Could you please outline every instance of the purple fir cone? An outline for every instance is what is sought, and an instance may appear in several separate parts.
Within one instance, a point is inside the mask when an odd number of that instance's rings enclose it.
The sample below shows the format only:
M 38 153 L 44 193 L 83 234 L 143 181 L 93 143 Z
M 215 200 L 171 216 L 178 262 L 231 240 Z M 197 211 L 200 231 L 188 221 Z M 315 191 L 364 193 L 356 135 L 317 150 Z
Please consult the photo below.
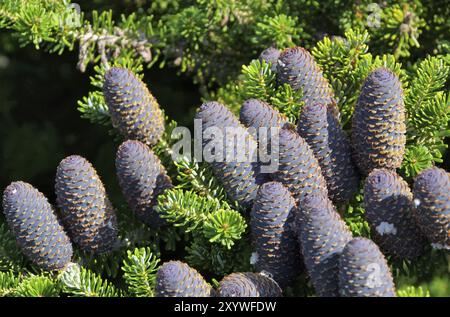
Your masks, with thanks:
M 358 166 L 361 172 L 366 175 L 376 168 L 384 168 L 394 170 L 400 167 L 402 162 L 405 150 L 406 140 L 405 108 L 403 100 L 403 92 L 399 78 L 391 71 L 385 68 L 378 68 L 368 75 L 364 83 L 356 105 L 352 120 L 352 138 L 355 162 Z
M 277 67 L 278 81 L 282 84 L 286 83 L 290 85 L 294 91 L 301 89 L 303 94 L 302 100 L 305 102 L 305 105 L 310 105 L 318 103 L 324 104 L 328 104 L 332 103 L 334 96 L 327 80 L 323 75 L 322 71 L 315 61 L 310 53 L 305 49 L 300 47 L 286 48 L 281 54 L 279 58 Z
M 214 160 L 210 164 L 215 175 L 221 182 L 227 194 L 232 200 L 237 202 L 244 207 L 250 207 L 256 195 L 258 187 L 265 180 L 265 176 L 259 172 L 261 168 L 257 162 L 257 144 L 255 139 L 230 111 L 224 106 L 217 102 L 207 102 L 201 106 L 196 116 L 196 120 L 201 120 L 203 134 L 210 132 L 215 135 L 218 132 L 222 133 L 223 144 L 216 144 L 218 137 L 208 137 L 204 135 L 202 140 L 203 152 L 211 151 L 209 153 L 214 155 Z M 236 138 L 240 140 L 236 142 Z
M 164 132 L 164 116 L 156 100 L 147 87 L 134 73 L 127 69 L 123 68 L 113 67 L 106 72 L 104 80 L 103 91 L 104 97 L 110 113 L 113 126 L 127 139 L 133 139 L 138 140 L 150 146 L 156 144 L 160 139 Z
M 339 283 L 340 295 L 343 297 L 394 297 L 396 296 L 393 278 L 385 258 L 375 243 L 369 239 L 358 237 L 350 241 L 344 249 L 340 257 L 339 266 Z
M 417 207 L 415 211 L 415 219 L 422 231 L 435 248 L 450 249 L 450 174 L 441 168 L 436 167 L 432 167 L 421 172 L 415 179 L 413 192 L 415 201 Z
M 156 276 L 156 297 L 209 297 L 214 296 L 214 291 L 212 288 L 197 271 L 185 263 L 178 261 L 170 261 L 163 264 L 159 269 Z
M 157 203 L 157 197 L 167 189 L 172 187 L 171 181 L 166 172 L 159 159 L 148 146 L 139 141 L 127 140 L 120 145 L 116 154 L 116 171 L 122 192 L 129 206 L 136 215 L 138 219 L 151 226 L 157 228 L 164 223 L 164 222 L 153 208 Z
M 418 257 L 423 253 L 426 241 L 415 222 L 413 216 L 414 208 L 413 197 L 407 183 L 398 175 L 393 171 L 382 169 L 375 169 L 370 173 L 365 182 L 364 193 L 365 217 L 371 228 L 372 238 L 378 245 L 385 255 L 389 255 L 397 259 L 407 259 L 411 260 Z
M 31 185 L 24 182 L 20 181 L 11 183 L 5 190 L 3 194 L 3 211 L 9 227 L 24 255 L 34 264 L 47 271 L 61 270 L 70 262 L 73 251 L 70 241 L 46 197 Z
M 352 199 L 358 189 L 359 183 L 359 174 L 351 158 L 351 147 L 348 139 L 339 122 L 337 107 L 333 104 L 328 105 L 320 104 L 306 105 L 302 108 L 297 128 L 299 135 L 304 138 L 314 153 L 318 161 L 326 181 L 330 199 L 336 203 L 345 203 Z
M 117 240 L 118 229 L 115 211 L 107 196 L 104 186 L 93 166 L 83 157 L 76 155 L 72 155 L 61 161 L 57 169 L 55 188 L 57 204 L 61 211 L 62 221 L 73 243 L 82 250 L 95 253 L 102 253 L 111 251 Z
M 260 187 L 251 212 L 251 235 L 257 258 L 255 265 L 257 272 L 265 272 L 269 275 L 282 287 L 289 285 L 301 271 L 301 260 L 298 251 L 299 247 L 295 232 L 293 229 L 294 215 L 296 207 L 295 201 L 288 190 L 281 183 L 275 182 L 267 182 Z
M 224 277 L 220 282 L 219 291 L 219 297 L 282 297 L 282 291 L 278 284 L 271 278 L 259 273 L 246 272 L 244 273 L 233 273 Z
M 323 297 L 339 297 L 339 258 L 345 246 L 352 238 L 352 234 L 332 204 L 328 197 L 323 194 L 312 194 L 305 198 L 302 209 L 298 217 L 299 237 L 301 249 L 306 267 L 317 295 Z

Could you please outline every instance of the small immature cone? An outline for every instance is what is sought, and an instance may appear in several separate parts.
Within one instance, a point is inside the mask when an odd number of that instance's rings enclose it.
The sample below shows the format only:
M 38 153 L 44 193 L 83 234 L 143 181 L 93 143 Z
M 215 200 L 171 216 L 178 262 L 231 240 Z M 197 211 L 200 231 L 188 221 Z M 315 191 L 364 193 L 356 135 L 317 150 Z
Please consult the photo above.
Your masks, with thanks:
M 271 278 L 259 273 L 246 272 L 244 273 L 233 273 L 224 277 L 220 283 L 219 292 L 219 297 L 282 297 L 282 291 L 278 284 Z
M 303 93 L 303 97 L 302 99 L 305 103 L 305 105 L 312 105 L 317 103 L 326 104 L 330 104 L 333 100 L 333 93 L 326 78 L 324 77 L 321 69 L 316 63 L 311 55 L 306 49 L 300 47 L 286 48 L 281 54 L 279 58 L 277 67 L 278 79 L 281 84 L 287 83 L 291 86 L 293 90 L 297 90 L 301 89 Z
M 63 269 L 70 262 L 72 255 L 72 246 L 69 239 L 57 218 L 52 207 L 45 196 L 31 185 L 24 182 L 20 181 L 11 183 L 5 190 L 3 194 L 3 211 L 8 224 L 21 250 L 30 261 L 44 270 L 51 271 Z
M 279 57 L 281 53 L 279 50 L 273 47 L 270 47 L 261 52 L 258 59 L 261 61 L 263 61 L 263 59 L 266 63 L 270 63 L 272 72 L 276 72 L 277 66 L 277 62 Z
M 313 194 L 306 197 L 304 201 L 303 207 L 298 219 L 299 229 L 299 238 L 302 252 L 307 270 L 318 296 L 325 297 L 339 297 L 339 258 L 346 244 L 352 239 L 352 235 L 350 231 L 335 209 L 328 197 L 322 194 Z
M 154 228 L 159 228 L 164 222 L 153 208 L 157 202 L 158 195 L 164 192 L 165 189 L 172 187 L 171 181 L 166 172 L 159 159 L 148 146 L 139 141 L 127 140 L 120 145 L 116 154 L 116 171 L 121 189 L 128 204 L 132 210 L 140 220 Z
M 210 297 L 214 296 L 214 291 L 212 288 L 197 271 L 185 263 L 178 261 L 170 261 L 163 264 L 159 269 L 156 276 L 156 297 Z
M 370 173 L 365 182 L 364 193 L 365 216 L 371 228 L 372 238 L 378 245 L 385 255 L 389 255 L 397 259 L 415 259 L 423 253 L 426 241 L 415 222 L 413 216 L 414 208 L 413 197 L 407 183 L 398 175 L 393 171 L 382 169 L 375 169 Z
M 413 192 L 414 196 L 414 200 L 417 207 L 415 211 L 415 219 L 422 231 L 430 241 L 435 248 L 450 249 L 450 174 L 441 168 L 433 167 L 421 172 L 415 179 Z
M 127 139 L 133 139 L 138 140 L 150 146 L 155 145 L 162 136 L 164 132 L 164 116 L 156 100 L 150 92 L 145 84 L 134 74 L 129 69 L 114 67 L 106 71 L 103 89 L 104 97 L 109 109 L 113 126 Z
M 378 68 L 368 75 L 364 83 L 354 111 L 352 122 L 352 138 L 355 162 L 359 168 L 361 172 L 367 175 L 375 168 L 384 168 L 394 170 L 400 167 L 402 162 L 405 150 L 406 140 L 405 108 L 403 100 L 403 92 L 399 78 L 391 71 L 385 68 Z
M 395 287 L 391 273 L 386 260 L 376 244 L 370 240 L 365 238 L 357 237 L 350 241 L 344 249 L 340 257 L 339 266 L 339 289 L 341 297 L 396 297 Z
M 339 122 L 338 115 L 338 108 L 333 104 L 328 105 L 320 104 L 312 104 L 303 106 L 299 119 L 297 130 L 300 136 L 304 138 L 313 151 L 319 162 L 323 175 L 326 179 L 329 195 L 334 203 L 344 203 L 352 199 L 358 189 L 359 183 L 359 175 L 351 157 L 351 147 L 348 139 Z
M 207 102 L 201 106 L 195 118 L 201 120 L 203 133 L 210 131 L 215 135 L 211 139 L 204 135 L 202 144 L 204 153 L 209 149 L 213 153 L 222 152 L 222 157 L 210 163 L 215 176 L 220 180 L 227 194 L 232 200 L 237 202 L 244 207 L 250 207 L 256 195 L 258 187 L 264 180 L 264 176 L 259 173 L 260 168 L 256 160 L 257 143 L 255 139 L 230 111 L 224 106 L 217 102 Z M 222 133 L 224 139 L 215 136 L 218 132 Z M 236 142 L 234 135 L 243 143 Z M 218 141 L 224 144 L 217 144 L 216 141 Z
M 76 155 L 72 155 L 61 161 L 57 169 L 55 189 L 57 203 L 61 211 L 62 221 L 73 243 L 82 250 L 95 253 L 102 253 L 111 251 L 117 239 L 118 232 L 115 211 L 108 198 L 103 184 L 92 165 L 85 158 Z
M 323 193 L 328 196 L 327 186 L 318 162 L 313 152 L 304 139 L 297 134 L 293 127 L 287 126 L 280 129 L 279 140 L 279 159 L 278 170 L 272 176 L 273 180 L 280 182 L 286 186 L 290 191 L 299 204 L 301 209 L 303 199 L 308 195 L 314 193 Z
M 267 182 L 260 187 L 251 212 L 251 230 L 252 240 L 257 256 L 256 271 L 268 273 L 282 288 L 291 283 L 300 272 L 301 264 L 301 260 L 298 251 L 299 246 L 293 229 L 294 213 L 296 208 L 295 201 L 288 190 L 281 183 L 275 182 Z

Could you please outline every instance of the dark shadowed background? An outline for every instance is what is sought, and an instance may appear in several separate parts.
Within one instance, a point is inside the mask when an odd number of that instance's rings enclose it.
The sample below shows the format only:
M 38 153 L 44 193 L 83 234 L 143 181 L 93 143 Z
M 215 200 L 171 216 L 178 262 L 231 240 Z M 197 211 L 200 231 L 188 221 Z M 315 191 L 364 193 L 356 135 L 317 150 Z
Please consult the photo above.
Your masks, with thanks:
M 34 47 L 18 48 L 15 41 L 7 33 L 0 34 L 0 155 L 1 160 L 0 186 L 3 190 L 11 181 L 22 180 L 37 186 L 52 202 L 54 197 L 53 189 L 56 167 L 61 159 L 72 154 L 82 155 L 92 162 L 98 171 L 113 199 L 119 193 L 115 178 L 114 159 L 117 145 L 108 134 L 108 129 L 80 118 L 77 108 L 77 101 L 87 94 L 90 88 L 89 77 L 93 69 L 89 67 L 86 73 L 80 73 L 75 67 L 77 60 L 77 52 L 68 52 L 61 56 L 51 55 L 43 51 L 37 51 Z M 156 66 L 145 72 L 144 80 L 168 116 L 176 120 L 182 125 L 191 125 L 193 111 L 201 103 L 198 89 L 188 77 L 178 76 L 175 69 L 169 68 L 160 69 Z

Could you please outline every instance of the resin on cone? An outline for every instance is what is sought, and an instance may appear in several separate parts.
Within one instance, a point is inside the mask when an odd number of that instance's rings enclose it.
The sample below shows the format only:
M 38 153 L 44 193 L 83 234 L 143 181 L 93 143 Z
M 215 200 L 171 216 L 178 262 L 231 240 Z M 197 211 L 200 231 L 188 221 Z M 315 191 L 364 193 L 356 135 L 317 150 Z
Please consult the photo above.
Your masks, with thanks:
M 426 241 L 415 221 L 413 217 L 414 207 L 413 196 L 407 183 L 398 175 L 393 171 L 382 169 L 375 169 L 370 173 L 365 182 L 364 191 L 364 195 L 365 217 L 369 224 L 371 229 L 371 236 L 378 245 L 385 255 L 389 255 L 397 259 L 407 259 L 411 260 L 418 257 L 423 253 Z

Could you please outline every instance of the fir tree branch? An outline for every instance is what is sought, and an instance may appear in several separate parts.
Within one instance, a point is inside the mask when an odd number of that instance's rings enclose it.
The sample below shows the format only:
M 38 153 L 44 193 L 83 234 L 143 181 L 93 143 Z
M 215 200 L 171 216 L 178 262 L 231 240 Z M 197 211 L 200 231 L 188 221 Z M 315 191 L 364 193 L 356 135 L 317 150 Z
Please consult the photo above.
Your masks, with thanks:
M 154 256 L 149 248 L 137 248 L 132 251 L 127 251 L 127 258 L 123 261 L 122 270 L 124 273 L 124 279 L 128 286 L 128 291 L 131 295 L 139 297 L 154 297 L 154 290 L 156 279 L 156 274 L 159 264 L 159 259 Z
M 13 295 L 17 297 L 58 297 L 60 292 L 59 285 L 49 277 L 41 275 L 31 275 L 22 280 L 15 290 L 14 289 Z
M 13 271 L 8 271 L 4 272 L 0 271 L 0 297 L 4 297 L 13 295 L 15 291 L 15 290 L 19 284 L 20 280 L 20 278 L 15 275 Z
M 108 281 L 103 279 L 98 275 L 93 272 L 82 267 L 76 264 L 71 264 L 59 277 L 62 287 L 64 293 L 66 293 L 70 296 L 83 297 L 116 297 L 120 296 L 120 292 Z

